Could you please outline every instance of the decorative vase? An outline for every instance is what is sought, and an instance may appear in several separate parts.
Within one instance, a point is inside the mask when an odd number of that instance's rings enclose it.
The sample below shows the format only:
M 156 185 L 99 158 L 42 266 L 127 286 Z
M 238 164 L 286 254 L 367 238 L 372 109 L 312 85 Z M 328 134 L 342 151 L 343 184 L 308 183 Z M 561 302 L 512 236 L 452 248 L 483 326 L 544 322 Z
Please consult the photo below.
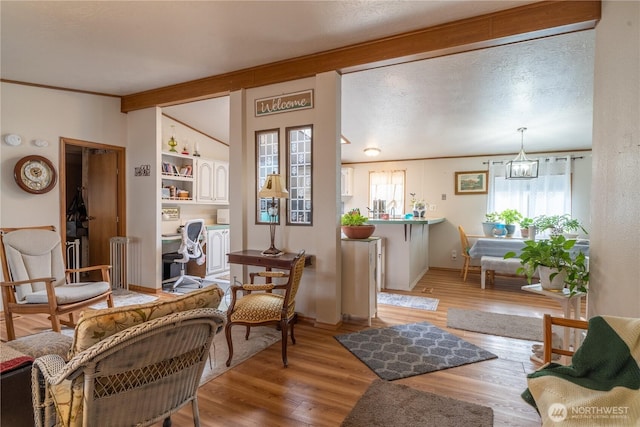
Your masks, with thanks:
M 501 223 L 495 223 L 494 227 L 492 232 L 494 237 L 505 237 L 507 234 L 507 230 L 505 225 Z
M 483 231 L 484 235 L 487 237 L 494 237 L 494 235 L 493 231 L 497 223 L 493 222 L 484 222 L 482 223 Z
M 507 224 L 505 225 L 506 229 L 506 235 L 507 237 L 511 237 L 515 232 L 516 227 L 515 224 Z
M 553 280 L 550 280 L 550 275 L 558 272 L 557 269 L 544 266 L 539 266 L 538 271 L 540 278 L 540 283 L 542 288 L 546 290 L 550 290 L 557 291 L 562 290 L 565 286 L 565 280 L 567 276 L 567 271 L 563 270 L 554 276 Z
M 344 233 L 347 238 L 352 239 L 366 239 L 370 237 L 374 233 L 375 229 L 375 225 L 369 224 L 366 224 L 358 226 L 341 226 L 342 233 Z

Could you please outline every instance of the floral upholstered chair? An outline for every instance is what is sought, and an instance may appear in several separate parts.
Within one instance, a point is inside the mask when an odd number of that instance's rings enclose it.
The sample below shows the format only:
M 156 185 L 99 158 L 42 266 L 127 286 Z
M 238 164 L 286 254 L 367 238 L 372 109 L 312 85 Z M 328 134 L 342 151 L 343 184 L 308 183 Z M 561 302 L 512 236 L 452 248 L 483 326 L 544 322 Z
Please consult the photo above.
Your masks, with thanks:
M 194 425 L 199 426 L 197 391 L 201 375 L 214 337 L 223 327 L 225 314 L 217 309 L 223 294 L 220 288 L 214 285 L 175 299 L 155 301 L 151 303 L 107 309 L 85 311 L 78 322 L 67 362 L 59 355 L 47 355 L 35 359 L 31 385 L 34 393 L 34 410 L 37 427 L 56 425 L 77 427 L 84 426 L 122 426 L 126 425 L 147 426 L 164 419 L 164 426 L 171 425 L 170 416 L 188 403 L 192 404 Z

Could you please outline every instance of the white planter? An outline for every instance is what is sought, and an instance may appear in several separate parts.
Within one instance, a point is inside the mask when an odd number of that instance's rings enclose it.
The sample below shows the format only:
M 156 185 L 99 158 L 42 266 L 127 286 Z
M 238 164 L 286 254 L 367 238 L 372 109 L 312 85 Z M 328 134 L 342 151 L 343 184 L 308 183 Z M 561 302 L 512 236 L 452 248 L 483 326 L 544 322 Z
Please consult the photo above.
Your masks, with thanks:
M 550 275 L 557 272 L 556 268 L 551 268 L 544 266 L 539 266 L 538 271 L 540 278 L 541 288 L 548 290 L 562 290 L 565 286 L 564 282 L 567 276 L 567 271 L 563 270 L 555 276 L 554 276 L 553 280 L 550 280 Z

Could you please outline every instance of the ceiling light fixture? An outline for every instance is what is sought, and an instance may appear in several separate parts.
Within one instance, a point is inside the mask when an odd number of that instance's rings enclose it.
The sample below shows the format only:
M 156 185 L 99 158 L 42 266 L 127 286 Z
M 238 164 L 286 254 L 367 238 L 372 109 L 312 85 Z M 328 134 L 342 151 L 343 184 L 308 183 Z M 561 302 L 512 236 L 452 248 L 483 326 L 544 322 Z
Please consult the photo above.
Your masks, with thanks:
M 379 148 L 375 147 L 369 147 L 364 149 L 364 153 L 368 156 L 372 157 L 377 156 L 381 153 L 381 150 Z
M 539 160 L 531 160 L 526 157 L 523 145 L 523 138 L 524 132 L 528 128 L 522 127 L 517 130 L 521 133 L 521 150 L 514 160 L 507 162 L 506 167 L 506 179 L 530 179 L 538 177 L 538 170 Z

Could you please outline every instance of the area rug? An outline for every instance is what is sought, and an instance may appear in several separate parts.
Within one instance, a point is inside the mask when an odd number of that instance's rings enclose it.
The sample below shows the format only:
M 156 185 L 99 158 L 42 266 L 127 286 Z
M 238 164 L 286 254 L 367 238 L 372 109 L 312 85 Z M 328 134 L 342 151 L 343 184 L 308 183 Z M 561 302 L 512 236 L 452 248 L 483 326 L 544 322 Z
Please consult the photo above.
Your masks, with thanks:
M 375 380 L 360 399 L 341 425 L 343 427 L 388 427 L 395 426 L 446 427 L 470 426 L 479 427 L 493 427 L 493 410 L 490 408 L 414 389 L 405 385 L 393 383 L 381 380 Z
M 381 378 L 387 380 L 394 380 L 490 359 L 497 358 L 496 355 L 459 338 L 427 322 L 416 323 L 375 329 L 369 329 L 353 333 L 333 337 Z
M 130 291 L 125 289 L 116 289 L 112 291 L 114 307 L 126 306 L 128 305 L 141 304 L 154 301 L 158 299 L 158 297 L 152 295 Z M 107 308 L 107 304 L 105 300 L 101 302 L 90 306 L 90 308 L 96 309 L 100 309 Z
M 378 303 L 383 304 L 412 308 L 433 311 L 437 310 L 439 300 L 431 298 L 384 292 L 378 292 L 377 299 Z
M 245 328 L 241 326 L 236 326 L 231 328 L 234 351 L 231 367 L 226 367 L 226 363 L 228 356 L 228 349 L 224 329 L 214 337 L 214 341 L 210 351 L 210 357 L 206 364 L 201 378 L 200 385 L 202 385 L 227 371 L 277 342 L 281 341 L 281 332 L 274 327 L 260 326 L 252 327 L 249 340 L 245 340 Z
M 469 309 L 449 308 L 447 314 L 447 326 L 452 328 L 487 334 L 534 341 L 543 341 L 543 320 L 540 318 L 494 313 Z

